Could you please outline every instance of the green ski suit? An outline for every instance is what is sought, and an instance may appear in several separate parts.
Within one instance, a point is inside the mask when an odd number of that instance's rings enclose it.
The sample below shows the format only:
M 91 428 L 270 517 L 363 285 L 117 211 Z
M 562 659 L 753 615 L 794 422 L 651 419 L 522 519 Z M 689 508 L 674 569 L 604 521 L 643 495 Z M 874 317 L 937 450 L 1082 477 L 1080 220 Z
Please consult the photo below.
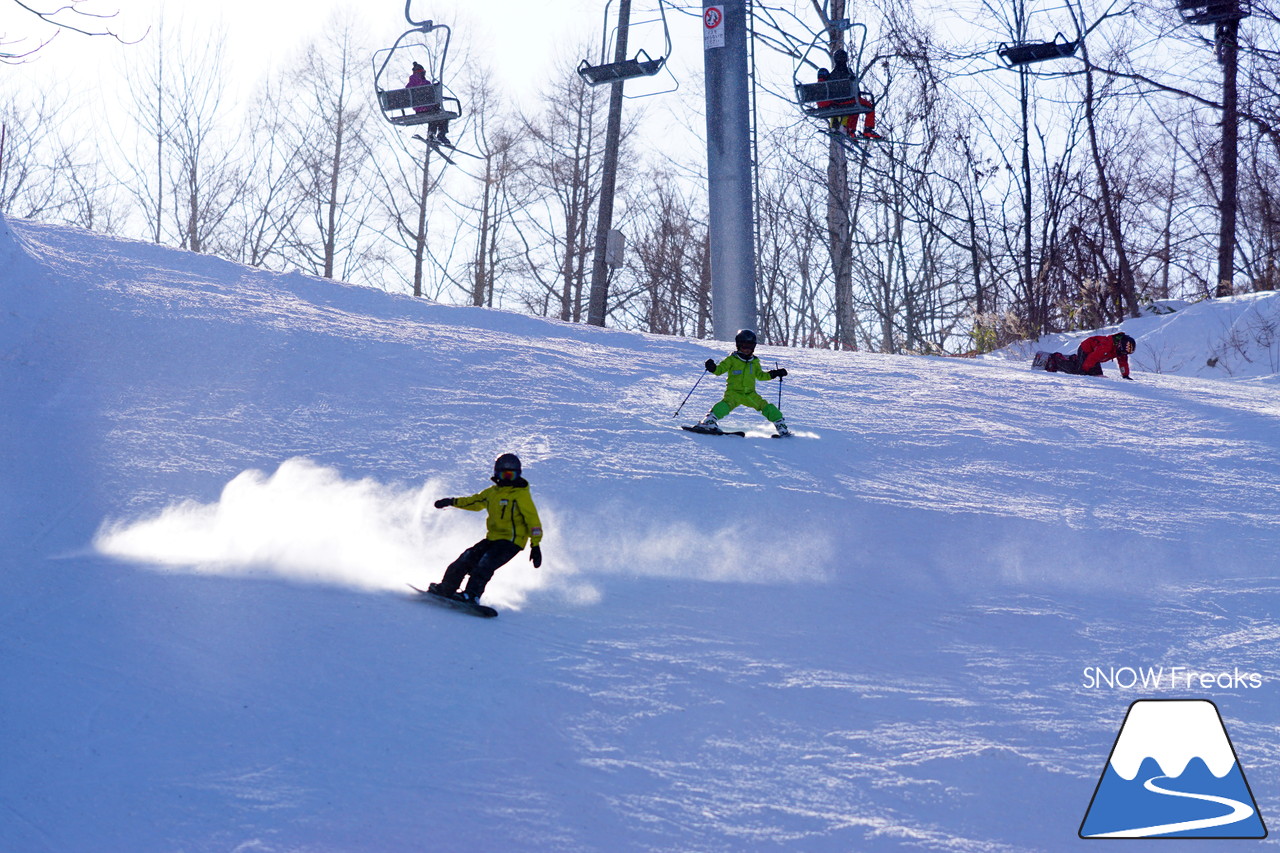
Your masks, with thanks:
M 739 353 L 735 352 L 717 364 L 713 374 L 718 376 L 728 374 L 724 398 L 713 406 L 709 412 L 718 420 L 739 406 L 744 405 L 760 412 L 770 421 L 776 423 L 784 417 L 776 405 L 768 402 L 755 391 L 756 380 L 767 381 L 772 378 L 763 368 L 758 357 L 751 356 L 749 360 L 743 358 Z

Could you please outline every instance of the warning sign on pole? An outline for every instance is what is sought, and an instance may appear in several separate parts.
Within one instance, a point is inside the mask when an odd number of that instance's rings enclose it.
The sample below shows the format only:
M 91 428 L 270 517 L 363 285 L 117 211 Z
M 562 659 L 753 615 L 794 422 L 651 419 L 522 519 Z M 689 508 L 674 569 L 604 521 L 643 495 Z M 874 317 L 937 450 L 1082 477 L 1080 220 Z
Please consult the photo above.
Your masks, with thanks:
M 724 6 L 709 6 L 704 8 L 703 18 L 704 22 L 704 50 L 714 48 L 720 48 L 725 46 L 724 16 Z

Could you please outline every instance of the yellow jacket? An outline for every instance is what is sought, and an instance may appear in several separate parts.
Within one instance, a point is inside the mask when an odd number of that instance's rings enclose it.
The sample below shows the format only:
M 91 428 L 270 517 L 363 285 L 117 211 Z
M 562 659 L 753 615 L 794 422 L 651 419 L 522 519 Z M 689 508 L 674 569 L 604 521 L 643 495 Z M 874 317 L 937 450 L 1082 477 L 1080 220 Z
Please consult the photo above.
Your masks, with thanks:
M 476 494 L 455 499 L 453 506 L 472 511 L 488 510 L 486 539 L 512 541 L 522 549 L 530 539 L 533 545 L 539 545 L 543 534 L 539 517 L 526 480 L 519 479 L 513 484 L 502 484 L 491 486 Z

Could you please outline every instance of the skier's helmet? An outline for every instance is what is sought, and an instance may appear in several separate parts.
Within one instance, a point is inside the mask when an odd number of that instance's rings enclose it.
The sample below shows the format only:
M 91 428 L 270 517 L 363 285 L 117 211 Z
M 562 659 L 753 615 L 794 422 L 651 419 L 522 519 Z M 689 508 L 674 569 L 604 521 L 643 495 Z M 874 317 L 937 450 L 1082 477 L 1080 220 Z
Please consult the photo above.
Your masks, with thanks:
M 515 454 L 505 453 L 496 458 L 494 465 L 494 473 L 492 478 L 494 482 L 510 482 L 520 477 L 522 469 L 520 460 Z
M 1114 337 L 1115 344 L 1117 352 L 1124 354 L 1130 354 L 1134 352 L 1136 348 L 1136 343 L 1135 339 L 1128 335 L 1123 333 L 1117 333 Z
M 738 350 L 744 352 L 750 352 L 755 349 L 757 342 L 757 338 L 754 331 L 748 329 L 744 329 L 737 332 L 734 340 Z

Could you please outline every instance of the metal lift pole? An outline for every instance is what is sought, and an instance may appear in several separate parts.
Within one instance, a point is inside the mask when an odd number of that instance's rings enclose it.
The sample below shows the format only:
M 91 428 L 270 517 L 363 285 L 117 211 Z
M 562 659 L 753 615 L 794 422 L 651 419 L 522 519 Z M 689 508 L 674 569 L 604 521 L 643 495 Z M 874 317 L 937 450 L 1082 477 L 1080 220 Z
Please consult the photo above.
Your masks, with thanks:
M 711 267 L 712 333 L 717 340 L 732 340 L 738 329 L 755 329 L 757 319 L 752 184 L 746 0 L 703 0 L 704 52 L 708 165 L 708 193 Z
M 1234 295 L 1234 269 L 1238 208 L 1239 130 L 1238 79 L 1238 38 L 1240 22 L 1239 16 L 1216 25 L 1215 40 L 1219 61 L 1223 68 L 1222 159 L 1222 184 L 1219 206 L 1220 212 L 1218 258 L 1218 281 L 1214 295 L 1220 298 Z
M 587 324 L 604 327 L 608 298 L 608 272 L 606 260 L 608 237 L 612 224 L 622 115 L 624 80 L 617 80 L 611 86 L 602 171 L 600 197 L 589 298 Z M 620 0 L 614 62 L 621 63 L 627 59 L 631 0 Z

